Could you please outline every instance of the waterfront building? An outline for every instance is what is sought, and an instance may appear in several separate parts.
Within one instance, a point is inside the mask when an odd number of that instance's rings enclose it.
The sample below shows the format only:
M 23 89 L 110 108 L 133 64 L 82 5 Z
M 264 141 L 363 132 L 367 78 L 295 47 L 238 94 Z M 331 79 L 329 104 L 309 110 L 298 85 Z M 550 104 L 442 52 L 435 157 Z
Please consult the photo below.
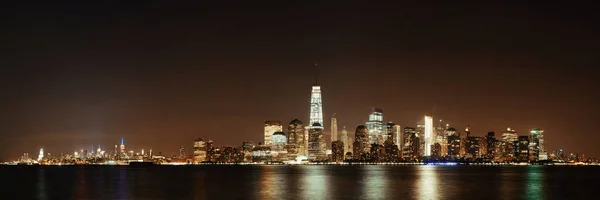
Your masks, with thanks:
M 501 148 L 501 154 L 504 160 L 507 161 L 511 161 L 515 159 L 516 146 L 515 145 L 518 141 L 518 135 L 515 129 L 508 128 L 502 133 Z
M 530 131 L 530 135 L 531 139 L 530 144 L 531 160 L 536 160 L 534 161 L 541 160 L 547 160 L 547 156 L 545 151 L 544 148 L 544 138 L 543 136 L 544 130 L 540 129 L 534 129 Z
M 286 147 L 287 143 L 287 138 L 284 132 L 277 132 L 272 135 L 271 150 L 271 152 L 273 160 L 280 160 L 278 161 L 288 160 L 288 153 L 285 147 Z
M 481 156 L 481 146 L 483 139 L 482 137 L 474 136 L 468 136 L 465 143 L 466 155 L 467 158 L 480 158 Z
M 488 132 L 486 136 L 486 150 L 487 148 L 486 157 L 489 158 L 493 158 L 495 154 L 495 149 L 494 145 L 496 141 L 495 136 L 495 132 Z
M 323 137 L 323 127 L 322 125 L 318 123 L 314 123 L 309 127 L 308 152 L 308 158 L 313 161 L 316 160 L 321 160 L 325 159 L 326 147 Z
M 440 143 L 436 143 L 432 145 L 431 154 L 432 154 L 431 157 L 437 159 L 441 158 L 442 157 L 441 150 L 442 152 L 442 147 Z
M 340 132 L 340 140 L 343 144 L 344 142 L 344 149 L 343 147 L 344 155 L 347 151 L 348 153 L 348 146 L 349 148 L 348 144 L 349 140 L 348 133 L 345 126 L 343 126 L 341 131 Z
M 193 161 L 196 163 L 202 162 L 206 161 L 206 149 L 206 144 L 203 138 L 199 138 L 195 140 L 193 145 L 194 149 L 193 156 L 194 154 Z
M 433 138 L 433 116 L 431 115 L 426 114 L 424 118 L 425 127 L 424 128 L 424 156 L 431 156 L 431 147 Z
M 184 146 L 180 146 L 179 155 L 180 158 L 185 158 L 186 156 L 185 150 Z
M 366 127 L 369 131 L 369 139 L 371 144 L 375 143 L 376 144 L 383 144 L 384 140 L 384 135 L 385 133 L 383 119 L 383 109 L 379 108 L 372 108 L 371 112 L 369 116 L 369 120 L 365 123 Z
M 268 121 L 270 120 L 266 121 L 265 120 L 264 133 L 264 144 L 268 146 L 271 145 L 272 140 L 271 139 L 272 135 L 276 132 L 281 132 L 282 130 L 282 128 L 281 121 L 275 120 Z
M 393 144 L 395 140 L 394 132 L 395 133 L 394 127 L 395 125 L 392 121 L 389 122 L 385 124 L 384 133 L 382 136 L 382 137 L 384 144 L 387 140 L 391 140 Z
M 258 163 L 260 163 L 271 162 L 272 158 L 271 153 L 271 148 L 270 146 L 260 145 L 255 147 L 254 147 L 252 151 L 252 161 Z
M 529 137 L 527 136 L 519 136 L 518 139 L 517 148 L 517 152 L 516 157 L 518 161 L 524 162 L 529 161 L 530 151 L 529 153 L 530 144 Z
M 412 158 L 416 156 L 414 146 L 415 139 L 417 135 L 416 134 L 415 128 L 411 127 L 405 127 L 404 130 L 404 135 L 403 139 L 404 139 L 403 143 L 404 143 L 402 151 L 403 159 L 408 160 L 412 160 Z
M 306 144 L 307 140 L 305 140 L 305 129 L 301 121 L 297 119 L 295 119 L 290 122 L 288 126 L 288 130 L 287 139 L 288 139 L 287 146 L 288 155 L 294 159 L 295 159 L 295 156 L 303 155 L 306 156 Z
M 371 145 L 369 137 L 369 131 L 366 126 L 362 125 L 358 125 L 356 129 L 355 134 L 354 150 L 353 154 L 356 159 L 360 159 L 363 160 L 368 159 L 370 151 L 370 147 Z
M 331 162 L 343 162 L 345 153 L 344 148 L 344 143 L 341 141 L 333 141 L 331 146 L 332 146 Z
M 331 142 L 336 141 L 338 140 L 338 136 L 337 121 L 336 114 L 335 112 L 331 119 Z
M 392 131 L 392 138 L 394 142 L 398 147 L 400 149 L 402 149 L 403 143 L 403 134 L 401 126 L 396 124 L 391 127 Z M 389 126 L 391 122 L 389 123 L 388 124 L 388 128 Z

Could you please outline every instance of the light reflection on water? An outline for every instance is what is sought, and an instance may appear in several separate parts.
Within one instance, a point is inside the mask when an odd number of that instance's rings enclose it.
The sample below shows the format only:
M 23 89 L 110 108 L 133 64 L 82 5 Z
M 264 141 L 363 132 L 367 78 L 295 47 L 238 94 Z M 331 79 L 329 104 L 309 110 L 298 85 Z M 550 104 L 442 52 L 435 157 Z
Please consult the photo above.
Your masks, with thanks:
M 545 199 L 545 198 L 543 194 L 543 183 L 544 179 L 543 168 L 545 166 L 529 166 L 527 170 L 526 192 L 526 199 Z
M 280 167 L 276 166 L 264 166 L 263 169 L 259 184 L 260 186 L 260 199 L 275 199 L 286 195 L 285 192 L 289 189 L 287 188 L 288 184 L 285 172 L 285 168 Z
M 300 184 L 301 189 L 300 194 L 303 199 L 328 199 L 330 192 L 328 188 L 330 183 L 327 181 L 329 181 L 325 171 L 325 166 L 300 166 L 301 174 L 300 172 L 301 178 L 301 186 Z
M 434 199 L 439 199 L 438 194 L 438 177 L 436 166 L 421 166 L 418 170 L 418 174 L 417 189 L 417 194 L 419 199 L 428 200 Z
M 38 195 L 38 199 L 44 200 L 47 199 L 46 187 L 46 183 L 45 172 L 43 168 L 40 168 L 38 171 L 37 190 Z
M 363 177 L 362 194 L 368 199 L 384 199 L 389 197 L 388 189 L 389 185 L 389 179 L 387 176 L 388 169 L 387 171 L 383 166 L 365 166 L 359 169 L 363 171 Z

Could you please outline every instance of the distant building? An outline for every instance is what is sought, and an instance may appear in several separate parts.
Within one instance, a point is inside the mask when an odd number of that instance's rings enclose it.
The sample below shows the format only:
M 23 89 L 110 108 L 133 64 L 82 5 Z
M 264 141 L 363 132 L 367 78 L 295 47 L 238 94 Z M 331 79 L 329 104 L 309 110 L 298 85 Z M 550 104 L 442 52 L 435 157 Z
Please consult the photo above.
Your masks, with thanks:
M 332 144 L 332 148 L 331 161 L 334 162 L 342 162 L 344 159 L 345 152 L 344 151 L 344 145 L 342 141 L 333 141 Z
M 287 143 L 287 138 L 284 132 L 277 132 L 272 135 L 271 140 L 272 138 L 271 147 L 271 153 L 274 160 L 278 160 L 281 161 L 288 160 L 288 153 L 285 147 L 286 147 Z
M 271 136 L 276 132 L 281 132 L 282 130 L 282 128 L 281 121 L 265 121 L 264 132 L 264 144 L 268 146 L 269 145 L 271 145 L 272 139 L 271 141 Z
M 355 134 L 354 150 L 353 154 L 355 158 L 355 159 L 359 159 L 364 160 L 369 158 L 371 143 L 369 135 L 369 131 L 366 126 L 362 125 L 358 125 L 356 129 Z
M 294 119 L 289 123 L 288 128 L 288 132 L 287 136 L 288 142 L 287 141 L 288 147 L 287 146 L 288 155 L 290 156 L 294 156 L 294 160 L 296 155 L 297 156 L 302 155 L 306 156 L 306 144 L 307 140 L 305 140 L 305 129 L 301 121 L 297 119 Z
M 324 140 L 323 135 L 323 127 L 322 125 L 318 123 L 314 123 L 309 129 L 308 151 L 308 156 L 309 160 L 313 161 L 316 160 L 321 160 L 325 159 L 325 153 L 326 149 Z
M 483 142 L 483 138 L 482 137 L 474 136 L 468 136 L 465 143 L 466 155 L 467 158 L 479 158 L 481 157 L 481 153 L 480 151 L 481 147 L 480 147 Z
M 404 143 L 402 151 L 403 158 L 406 160 L 411 160 L 417 157 L 418 155 L 418 141 L 416 141 L 416 137 L 417 139 L 418 137 L 416 133 L 415 128 L 411 127 L 405 127 L 404 130 L 404 139 L 403 143 Z
M 431 115 L 425 115 L 424 120 L 425 125 L 424 130 L 424 156 L 431 156 L 431 148 L 433 137 L 434 132 L 433 127 L 433 116 Z
M 351 146 L 349 138 L 348 133 L 345 126 L 343 126 L 340 136 L 341 141 L 344 145 L 344 155 L 347 152 L 351 152 Z
M 458 158 L 460 157 L 461 143 L 460 134 L 455 128 L 451 127 L 450 127 L 445 132 L 447 136 L 448 146 L 448 156 L 450 156 L 453 158 Z
M 383 144 L 384 140 L 383 136 L 385 133 L 383 119 L 383 109 L 379 108 L 372 108 L 371 112 L 369 116 L 369 120 L 365 123 L 366 127 L 369 131 L 369 139 L 371 144 L 375 143 L 376 144 Z
M 310 118 L 309 123 L 310 125 L 314 125 L 316 123 L 320 125 L 322 130 L 323 128 L 323 111 L 322 99 L 321 88 L 318 84 L 316 79 L 315 83 L 312 87 L 310 103 Z
M 508 128 L 502 133 L 501 148 L 501 154 L 505 162 L 506 161 L 511 161 L 516 158 L 515 157 L 516 147 L 515 145 L 518 141 L 518 135 L 517 133 L 514 129 Z
M 331 142 L 336 141 L 338 140 L 338 136 L 337 121 L 336 115 L 335 112 L 331 119 Z
M 258 163 L 271 162 L 272 157 L 271 154 L 271 147 L 262 145 L 264 146 L 258 146 L 253 148 L 252 153 L 252 161 Z
M 531 140 L 530 143 L 530 147 L 531 159 L 534 160 L 547 160 L 547 154 L 544 149 L 544 130 L 540 129 L 534 129 L 530 131 Z
M 194 156 L 193 161 L 196 163 L 202 162 L 206 161 L 206 144 L 203 139 L 204 138 L 199 138 L 195 140 L 193 146 L 194 146 L 194 150 L 193 154 Z
M 400 150 L 403 146 L 403 134 L 402 129 L 400 125 L 394 125 L 390 128 L 392 128 L 392 132 L 394 144 L 396 144 Z M 389 128 L 389 124 L 388 122 L 388 126 Z
M 496 141 L 495 137 L 495 133 L 493 132 L 488 132 L 486 138 L 486 142 L 487 148 L 486 157 L 489 158 L 494 158 L 495 153 L 495 149 L 494 145 Z
M 528 157 L 530 156 L 529 147 L 530 143 L 529 138 L 528 136 L 519 136 L 518 139 L 517 151 L 517 155 L 516 156 L 518 161 L 525 162 L 529 161 L 530 158 Z

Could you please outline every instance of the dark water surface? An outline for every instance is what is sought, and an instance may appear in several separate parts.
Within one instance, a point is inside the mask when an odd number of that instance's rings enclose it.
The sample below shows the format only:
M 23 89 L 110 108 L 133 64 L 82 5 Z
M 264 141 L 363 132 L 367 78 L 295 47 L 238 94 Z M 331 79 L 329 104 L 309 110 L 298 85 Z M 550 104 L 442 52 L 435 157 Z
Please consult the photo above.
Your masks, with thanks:
M 25 166 L 0 166 L 0 178 L 2 182 L 0 189 L 0 199 L 599 199 L 600 183 L 600 167 L 586 166 L 510 166 L 387 166 L 375 165 L 353 166 L 315 166 L 163 166 L 140 168 L 124 166 L 43 166 L 39 167 Z

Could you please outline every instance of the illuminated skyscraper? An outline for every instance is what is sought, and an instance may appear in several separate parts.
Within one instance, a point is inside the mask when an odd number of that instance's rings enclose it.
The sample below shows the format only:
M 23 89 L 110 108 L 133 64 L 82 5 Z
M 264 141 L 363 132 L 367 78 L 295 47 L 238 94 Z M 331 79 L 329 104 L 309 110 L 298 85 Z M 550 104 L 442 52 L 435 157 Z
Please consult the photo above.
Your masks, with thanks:
M 317 80 L 315 80 L 315 83 L 312 87 L 311 97 L 310 104 L 310 117 L 309 124 L 312 125 L 316 123 L 320 125 L 321 126 L 323 126 L 323 113 L 322 108 L 323 110 L 322 100 L 321 87 L 317 84 Z
M 526 162 L 529 161 L 530 157 L 530 141 L 528 136 L 520 136 L 518 137 L 517 152 L 517 159 L 522 162 Z
M 282 128 L 281 121 L 265 121 L 264 132 L 264 145 L 265 145 L 269 146 L 271 143 L 272 142 L 271 137 L 275 132 L 281 132 L 282 130 Z
M 120 149 L 121 153 L 125 153 L 125 149 L 124 140 L 122 137 L 121 142 Z
M 369 137 L 369 131 L 367 127 L 363 125 L 359 125 L 356 129 L 355 134 L 354 150 L 353 154 L 356 160 L 357 159 L 367 159 L 370 157 L 369 154 L 371 145 Z
M 332 144 L 332 153 L 331 157 L 333 162 L 342 162 L 344 159 L 345 152 L 344 151 L 344 143 L 341 141 L 333 141 Z
M 425 122 L 424 133 L 424 156 L 430 156 L 431 154 L 431 150 L 433 131 L 433 116 L 429 115 L 425 115 L 424 122 Z
M 313 125 L 309 127 L 308 151 L 308 156 L 309 160 L 320 160 L 325 158 L 326 145 L 323 138 L 323 128 L 321 124 L 315 123 Z
M 331 119 L 331 139 L 332 143 L 333 141 L 337 141 L 338 140 L 338 136 L 337 123 L 336 115 L 335 112 Z
M 202 162 L 206 161 L 206 157 L 207 151 L 206 144 L 203 139 L 204 138 L 199 138 L 194 141 L 194 153 L 193 151 L 194 158 L 194 162 L 199 163 L 197 162 Z
M 501 148 L 501 154 L 504 160 L 511 160 L 515 158 L 515 153 L 517 148 L 515 148 L 518 140 L 518 135 L 517 133 L 514 129 L 508 128 L 502 133 Z
M 348 133 L 344 125 L 341 132 L 341 140 L 344 145 L 344 154 L 348 152 L 350 152 L 351 146 L 350 144 L 349 146 L 349 140 Z
M 369 121 L 365 123 L 366 127 L 369 131 L 369 137 L 370 143 L 383 144 L 384 140 L 383 136 L 385 133 L 384 129 L 383 116 L 383 109 L 377 108 L 372 108 L 372 110 L 369 116 Z
M 44 156 L 44 151 L 42 147 L 39 152 L 38 159 L 37 160 L 38 162 L 42 160 Z
M 305 138 L 305 129 L 301 121 L 297 119 L 293 119 L 289 124 L 288 127 L 287 142 L 288 146 L 287 150 L 289 156 L 294 156 L 294 155 L 298 156 L 303 155 L 301 156 L 306 156 L 306 144 L 307 140 Z
M 404 145 L 403 139 L 403 135 L 402 130 L 400 125 L 395 125 L 391 128 L 393 128 L 393 139 L 395 144 L 398 145 L 398 148 L 401 149 L 403 148 L 403 143 Z
M 534 160 L 547 160 L 547 155 L 544 149 L 544 138 L 543 136 L 544 130 L 540 129 L 534 129 L 530 131 L 530 133 L 531 139 L 529 144 L 530 146 L 530 153 L 532 154 L 531 159 Z

